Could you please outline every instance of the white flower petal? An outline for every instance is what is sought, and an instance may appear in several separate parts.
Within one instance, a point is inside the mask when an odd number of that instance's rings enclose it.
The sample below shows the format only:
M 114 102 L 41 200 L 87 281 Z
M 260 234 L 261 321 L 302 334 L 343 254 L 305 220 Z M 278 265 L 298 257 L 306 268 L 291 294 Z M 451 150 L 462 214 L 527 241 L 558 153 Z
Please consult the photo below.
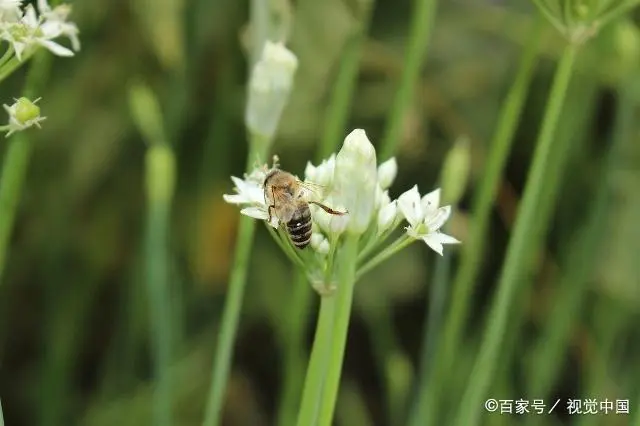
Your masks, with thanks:
M 424 212 L 425 212 L 425 216 L 429 216 L 429 212 L 434 212 L 439 208 L 441 190 L 439 188 L 422 197 L 421 201 L 421 205 Z
M 59 44 L 49 40 L 38 39 L 37 41 L 40 45 L 44 47 L 54 54 L 58 56 L 65 57 L 70 57 L 74 56 L 74 52 L 71 50 Z
M 441 240 L 437 233 L 431 233 L 422 237 L 422 239 L 429 247 L 442 256 L 443 254 L 443 248 Z
M 267 220 L 268 218 L 268 214 L 264 209 L 257 207 L 248 207 L 241 210 L 240 213 L 253 218 L 263 220 Z
M 227 203 L 232 204 L 241 204 L 246 203 L 245 197 L 239 194 L 233 194 L 231 195 L 227 194 L 223 194 L 223 198 Z
M 424 213 L 420 201 L 420 197 L 417 186 L 416 184 L 411 189 L 402 194 L 398 199 L 398 206 L 403 215 L 412 227 L 418 226 L 417 225 L 424 220 Z
M 305 181 L 316 181 L 317 173 L 317 169 L 311 162 L 307 162 L 304 173 L 305 177 Z
M 461 242 L 460 241 L 453 237 L 449 235 L 442 233 L 439 232 L 438 235 L 439 233 L 440 242 L 443 244 L 458 244 Z
M 425 219 L 425 224 L 427 225 L 429 233 L 437 231 L 441 228 L 450 216 L 451 212 L 451 206 L 445 206 L 438 209 Z

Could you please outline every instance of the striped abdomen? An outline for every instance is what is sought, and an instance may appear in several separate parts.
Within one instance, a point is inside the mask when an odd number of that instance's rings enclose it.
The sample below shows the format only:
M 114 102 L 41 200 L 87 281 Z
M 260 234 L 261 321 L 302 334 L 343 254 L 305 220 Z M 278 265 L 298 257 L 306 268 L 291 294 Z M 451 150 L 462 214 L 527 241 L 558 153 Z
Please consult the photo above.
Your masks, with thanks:
M 293 243 L 297 248 L 302 249 L 306 247 L 310 243 L 312 231 L 311 213 L 308 204 L 301 204 L 294 214 L 291 220 L 286 225 L 288 233 Z

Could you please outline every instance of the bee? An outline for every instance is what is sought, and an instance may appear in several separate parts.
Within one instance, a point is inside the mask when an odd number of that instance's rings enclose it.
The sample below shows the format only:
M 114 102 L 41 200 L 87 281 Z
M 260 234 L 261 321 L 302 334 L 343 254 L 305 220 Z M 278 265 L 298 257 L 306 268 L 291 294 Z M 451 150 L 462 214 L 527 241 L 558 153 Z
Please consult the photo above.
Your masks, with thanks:
M 343 215 L 348 213 L 334 210 L 316 201 L 308 200 L 306 190 L 315 191 L 314 184 L 303 182 L 290 173 L 275 168 L 266 175 L 263 185 L 265 202 L 268 206 L 269 222 L 274 212 L 280 223 L 286 224 L 286 230 L 293 244 L 299 249 L 303 249 L 310 243 L 312 231 L 311 213 L 309 204 L 315 204 L 328 213 L 334 215 Z

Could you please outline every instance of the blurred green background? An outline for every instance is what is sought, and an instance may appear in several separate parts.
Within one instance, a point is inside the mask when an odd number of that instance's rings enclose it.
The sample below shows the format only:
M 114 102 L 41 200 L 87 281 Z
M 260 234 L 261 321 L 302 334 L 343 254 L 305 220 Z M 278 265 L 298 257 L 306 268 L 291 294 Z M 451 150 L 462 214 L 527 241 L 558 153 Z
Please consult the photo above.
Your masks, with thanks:
M 248 148 L 243 121 L 247 63 L 249 3 L 235 0 L 74 1 L 72 18 L 81 30 L 82 50 L 72 59 L 55 59 L 39 104 L 46 119 L 41 130 L 28 131 L 35 144 L 11 239 L 7 265 L 0 290 L 0 392 L 6 425 L 151 425 L 152 362 L 144 275 L 144 156 L 147 147 L 132 119 L 128 101 L 131 85 L 140 81 L 152 88 L 160 100 L 165 130 L 176 155 L 177 181 L 172 207 L 170 255 L 174 417 L 177 425 L 201 425 L 239 215 L 237 209 L 224 203 L 221 195 L 233 191 L 229 175 L 241 176 Z M 526 390 L 538 372 L 533 360 L 544 333 L 559 330 L 558 356 L 551 358 L 553 375 L 542 397 L 548 402 L 561 398 L 629 399 L 631 415 L 569 417 L 565 410 L 534 420 L 539 424 L 640 425 L 640 165 L 640 34 L 633 15 L 614 21 L 581 51 L 556 137 L 570 139 L 550 226 L 530 277 L 534 284 L 518 297 L 490 396 L 497 399 L 527 398 Z M 500 108 L 533 24 L 534 7 L 527 1 L 445 0 L 439 4 L 427 55 L 411 106 L 405 115 L 397 155 L 400 173 L 390 191 L 393 198 L 417 183 L 423 191 L 437 186 L 443 160 L 456 139 L 464 135 L 471 141 L 472 165 L 468 187 L 448 230 L 464 243 L 468 233 L 470 201 L 484 167 Z M 414 397 L 436 254 L 417 243 L 364 277 L 358 284 L 335 423 L 341 425 L 403 425 Z M 256 234 L 222 425 L 276 425 L 284 377 L 287 336 L 293 322 L 306 329 L 303 346 L 307 352 L 313 336 L 317 299 L 313 292 L 307 310 L 291 307 L 293 268 L 260 225 Z M 277 37 L 285 36 L 300 62 L 292 95 L 271 152 L 279 154 L 282 167 L 300 175 L 314 154 L 323 130 L 326 108 L 347 40 L 365 18 L 360 0 L 270 0 L 273 15 L 279 22 Z M 462 347 L 456 355 L 455 372 L 440 388 L 440 424 L 448 425 L 463 390 L 482 335 L 484 319 L 504 257 L 562 41 L 548 23 L 543 30 L 540 57 L 491 218 Z M 411 1 L 375 0 L 345 135 L 354 127 L 363 127 L 375 145 L 380 140 L 400 73 L 412 9 Z M 0 87 L 3 104 L 20 95 L 26 72 L 25 66 Z M 522 421 L 516 415 L 485 415 L 483 425 L 511 425 Z M 458 247 L 445 249 L 453 275 L 458 263 Z M 304 362 L 309 354 L 304 351 L 292 357 Z M 596 226 L 587 220 L 597 211 Z

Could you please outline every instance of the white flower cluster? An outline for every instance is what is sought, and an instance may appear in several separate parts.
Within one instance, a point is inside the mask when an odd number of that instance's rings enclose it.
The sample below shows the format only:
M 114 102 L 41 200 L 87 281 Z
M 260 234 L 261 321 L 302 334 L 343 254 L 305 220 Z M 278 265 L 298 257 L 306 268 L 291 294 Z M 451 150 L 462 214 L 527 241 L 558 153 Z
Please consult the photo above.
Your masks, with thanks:
M 391 200 L 388 190 L 397 175 L 397 163 L 393 158 L 377 166 L 375 150 L 362 129 L 356 129 L 347 136 L 339 153 L 331 156 L 317 165 L 308 163 L 305 170 L 305 180 L 323 188 L 325 193 L 322 202 L 334 210 L 349 212 L 344 215 L 333 215 L 314 205 L 310 205 L 312 214 L 312 229 L 311 246 L 320 258 L 334 252 L 332 245 L 338 244 L 340 235 L 344 233 L 359 235 L 362 249 L 360 255 L 364 257 L 377 249 L 405 219 L 408 224 L 400 241 L 378 251 L 378 256 L 387 249 L 395 251 L 412 241 L 421 240 L 439 254 L 443 255 L 443 245 L 459 243 L 456 239 L 439 231 L 451 214 L 451 206 L 440 206 L 440 189 L 433 191 L 421 197 L 416 185 L 404 193 L 396 200 Z M 269 216 L 262 185 L 267 171 L 267 167 L 257 168 L 243 179 L 232 177 L 235 187 L 236 195 L 223 195 L 226 202 L 243 206 L 241 213 L 257 219 L 267 220 Z M 277 218 L 272 218 L 271 226 L 277 228 L 279 224 Z
M 39 15 L 30 3 L 22 10 L 22 0 L 0 0 L 0 39 L 8 42 L 15 53 L 17 59 L 21 61 L 38 47 L 44 47 L 56 55 L 66 57 L 73 56 L 75 51 L 80 51 L 80 43 L 78 37 L 79 30 L 76 25 L 67 20 L 72 8 L 68 5 L 61 5 L 51 8 L 46 0 L 37 0 Z M 70 39 L 72 50 L 52 40 L 65 35 Z

